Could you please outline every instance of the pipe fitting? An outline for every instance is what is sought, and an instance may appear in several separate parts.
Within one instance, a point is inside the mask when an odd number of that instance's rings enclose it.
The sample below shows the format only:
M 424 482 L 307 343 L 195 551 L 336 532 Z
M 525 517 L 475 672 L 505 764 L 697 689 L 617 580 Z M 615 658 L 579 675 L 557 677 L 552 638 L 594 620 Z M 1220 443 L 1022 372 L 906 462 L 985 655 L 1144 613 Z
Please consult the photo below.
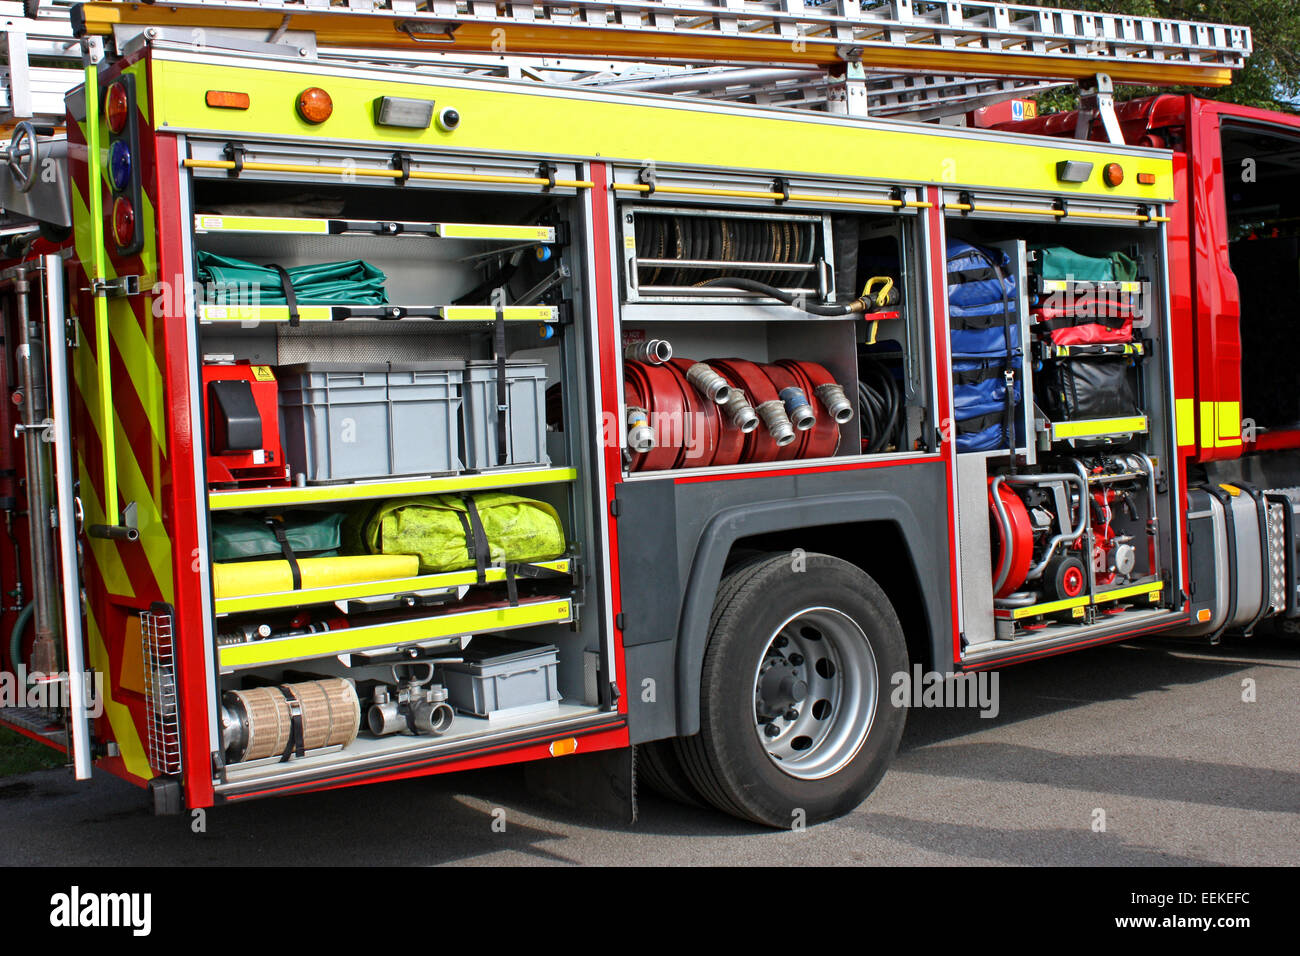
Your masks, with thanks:
M 454 709 L 447 703 L 448 694 L 444 686 L 436 684 L 422 687 L 412 682 L 399 689 L 394 698 L 393 689 L 383 685 L 376 687 L 367 714 L 367 725 L 374 736 L 386 736 L 399 733 L 432 736 L 440 736 L 449 730 L 455 719 Z
M 760 419 L 741 388 L 732 388 L 727 401 L 723 406 L 723 410 L 733 424 L 744 434 L 748 434 L 754 431 L 760 425 Z
M 839 424 L 845 424 L 853 418 L 854 412 L 853 405 L 849 400 L 842 386 L 835 383 L 828 383 L 815 386 L 815 394 L 826 407 L 835 421 Z
M 791 386 L 783 389 L 778 393 L 790 420 L 799 431 L 807 431 L 816 425 L 816 415 L 804 391 L 800 388 Z
M 642 342 L 630 344 L 625 347 L 625 358 L 651 365 L 663 365 L 672 359 L 672 347 L 669 341 L 661 339 L 653 339 Z
M 642 408 L 631 406 L 627 408 L 627 445 L 635 453 L 644 454 L 655 448 L 656 440 L 654 432 L 649 424 L 647 411 Z
M 783 404 L 780 400 L 770 400 L 759 405 L 757 411 L 772 438 L 779 447 L 784 447 L 795 440 L 796 434 L 793 426 Z
M 725 378 L 703 362 L 697 362 L 690 366 L 686 373 L 686 378 L 701 394 L 720 405 L 726 405 L 731 394 L 731 387 Z

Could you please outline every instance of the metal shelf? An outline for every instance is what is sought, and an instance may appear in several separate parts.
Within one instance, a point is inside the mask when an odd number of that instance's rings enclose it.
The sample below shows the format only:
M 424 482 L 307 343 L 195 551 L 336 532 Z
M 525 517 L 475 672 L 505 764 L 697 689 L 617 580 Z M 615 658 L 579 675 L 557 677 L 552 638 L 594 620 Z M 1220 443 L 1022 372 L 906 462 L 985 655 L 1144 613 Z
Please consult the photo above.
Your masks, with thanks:
M 212 511 L 220 511 L 301 506 L 394 497 L 474 491 L 576 481 L 577 473 L 575 468 L 549 467 L 515 470 L 505 469 L 479 473 L 383 480 L 344 484 L 301 487 L 213 490 L 208 493 L 209 506 Z
M 196 235 L 219 233 L 331 236 L 369 236 L 385 238 L 401 237 L 467 240 L 529 244 L 549 244 L 557 242 L 557 229 L 551 226 L 343 219 L 245 216 L 228 216 L 197 213 L 194 217 L 194 231 Z
M 1151 603 L 1157 602 L 1164 587 L 1164 581 L 1157 580 L 1101 591 L 1091 597 L 1087 595 L 1018 607 L 998 607 L 995 611 L 996 617 L 1003 620 L 1019 621 L 1029 618 L 1069 612 L 1072 617 L 1081 618 L 1085 617 L 1084 608 L 1129 598 L 1144 597 Z
M 350 627 L 302 636 L 277 638 L 223 646 L 218 648 L 219 668 L 223 672 L 300 660 L 379 650 L 404 645 L 438 643 L 469 635 L 548 624 L 565 623 L 573 619 L 573 601 L 566 597 L 522 600 L 518 605 L 486 608 L 399 620 L 365 626 Z
M 490 305 L 393 305 L 371 306 L 335 305 L 299 305 L 298 310 L 300 322 L 329 322 L 346 320 L 379 321 L 412 320 L 462 322 L 493 322 L 497 317 L 497 308 Z M 198 306 L 199 322 L 210 324 L 258 324 L 264 322 L 290 322 L 289 310 L 286 305 L 251 305 L 237 304 L 206 304 Z M 501 309 L 502 318 L 508 322 L 554 323 L 559 321 L 559 307 L 530 305 L 526 306 L 506 306 Z
M 419 575 L 410 577 L 300 590 L 218 598 L 215 602 L 216 614 L 221 615 L 245 612 L 274 610 L 365 598 L 394 597 L 421 591 L 472 586 L 478 583 L 477 570 L 468 570 Z M 545 568 L 560 573 L 569 573 L 571 566 L 569 559 L 533 562 L 535 567 Z M 485 583 L 506 582 L 506 569 L 493 567 L 485 570 Z
M 1116 418 L 1054 422 L 1044 422 L 1041 429 L 1053 441 L 1115 437 L 1148 433 L 1148 422 L 1146 415 L 1138 415 Z

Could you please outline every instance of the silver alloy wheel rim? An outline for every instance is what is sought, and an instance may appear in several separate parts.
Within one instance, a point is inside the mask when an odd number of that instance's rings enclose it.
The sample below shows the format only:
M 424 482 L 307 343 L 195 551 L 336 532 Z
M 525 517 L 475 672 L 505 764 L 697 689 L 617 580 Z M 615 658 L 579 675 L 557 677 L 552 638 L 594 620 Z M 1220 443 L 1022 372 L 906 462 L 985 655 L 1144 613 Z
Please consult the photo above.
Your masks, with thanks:
M 820 779 L 836 773 L 854 759 L 869 734 L 875 716 L 879 694 L 879 679 L 875 656 L 862 628 L 850 616 L 830 607 L 812 607 L 798 611 L 774 630 L 754 672 L 754 726 L 761 744 L 774 765 L 787 774 L 798 779 Z

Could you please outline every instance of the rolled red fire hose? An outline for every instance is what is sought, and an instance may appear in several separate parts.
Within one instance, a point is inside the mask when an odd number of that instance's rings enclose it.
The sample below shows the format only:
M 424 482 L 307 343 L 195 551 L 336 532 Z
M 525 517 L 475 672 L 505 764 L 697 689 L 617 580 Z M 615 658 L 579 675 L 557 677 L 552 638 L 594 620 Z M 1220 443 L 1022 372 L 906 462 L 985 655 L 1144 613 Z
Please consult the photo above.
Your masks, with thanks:
M 799 457 L 804 458 L 827 457 L 834 455 L 839 446 L 841 436 L 839 424 L 835 421 L 828 408 L 817 393 L 818 386 L 838 384 L 828 371 L 818 363 L 785 359 L 774 363 L 779 367 L 787 370 L 800 380 L 800 386 L 808 396 L 817 418 L 816 426 L 805 433 Z
M 770 401 L 781 405 L 777 391 L 772 382 L 757 364 L 741 359 L 708 359 L 708 364 L 743 389 L 753 406 L 761 411 L 762 406 Z M 764 423 L 746 436 L 740 461 L 748 463 L 758 463 L 780 460 L 783 451 Z M 785 447 L 797 446 L 797 438 Z M 794 451 L 783 457 L 793 457 Z
M 703 394 L 686 379 L 686 374 L 697 360 L 675 357 L 668 364 L 682 376 L 682 384 L 693 400 L 691 427 L 695 428 L 698 422 L 703 424 L 703 437 L 696 440 L 700 451 L 692 458 L 689 452 L 684 467 L 705 467 L 711 465 L 731 465 L 739 462 L 744 445 L 744 434 L 727 420 L 721 406 Z M 734 388 L 734 383 L 728 380 L 728 385 Z

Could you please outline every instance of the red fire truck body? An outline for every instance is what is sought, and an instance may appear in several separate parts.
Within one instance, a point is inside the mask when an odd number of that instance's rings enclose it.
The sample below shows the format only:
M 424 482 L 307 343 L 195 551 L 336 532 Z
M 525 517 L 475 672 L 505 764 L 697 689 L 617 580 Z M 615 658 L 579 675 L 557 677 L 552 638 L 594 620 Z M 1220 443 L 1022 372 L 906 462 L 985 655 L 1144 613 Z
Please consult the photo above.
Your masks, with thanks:
M 99 678 L 98 694 L 0 712 L 0 723 L 67 750 L 80 778 L 94 766 L 150 788 L 160 812 L 520 762 L 542 786 L 630 804 L 638 775 L 662 791 L 772 826 L 823 819 L 856 807 L 887 769 L 906 716 L 889 691 L 921 672 L 958 676 L 1148 634 L 1240 635 L 1300 617 L 1300 406 L 1276 312 L 1297 307 L 1293 220 L 1296 119 L 1177 95 L 1123 103 L 1080 138 L 1072 112 L 974 130 L 329 60 L 283 24 L 266 39 L 206 44 L 168 30 L 231 26 L 198 2 L 160 10 L 91 2 L 74 19 L 78 33 L 117 41 L 67 97 L 66 140 L 26 126 L 10 147 L 19 188 L 55 153 L 68 222 L 35 216 L 58 246 L 18 242 L 1 288 L 17 438 L 3 444 L 10 491 L 0 573 L 22 584 L 2 615 L 10 671 L 64 672 L 47 689 Z M 1160 77 L 1225 82 L 1227 71 L 1183 63 Z M 720 59 L 757 59 L 756 47 L 717 37 Z M 402 43 L 425 43 L 436 24 L 401 21 Z M 304 31 L 333 29 L 326 13 L 297 13 Z M 455 41 L 492 43 L 470 15 Z M 662 41 L 628 30 L 628 58 Z

